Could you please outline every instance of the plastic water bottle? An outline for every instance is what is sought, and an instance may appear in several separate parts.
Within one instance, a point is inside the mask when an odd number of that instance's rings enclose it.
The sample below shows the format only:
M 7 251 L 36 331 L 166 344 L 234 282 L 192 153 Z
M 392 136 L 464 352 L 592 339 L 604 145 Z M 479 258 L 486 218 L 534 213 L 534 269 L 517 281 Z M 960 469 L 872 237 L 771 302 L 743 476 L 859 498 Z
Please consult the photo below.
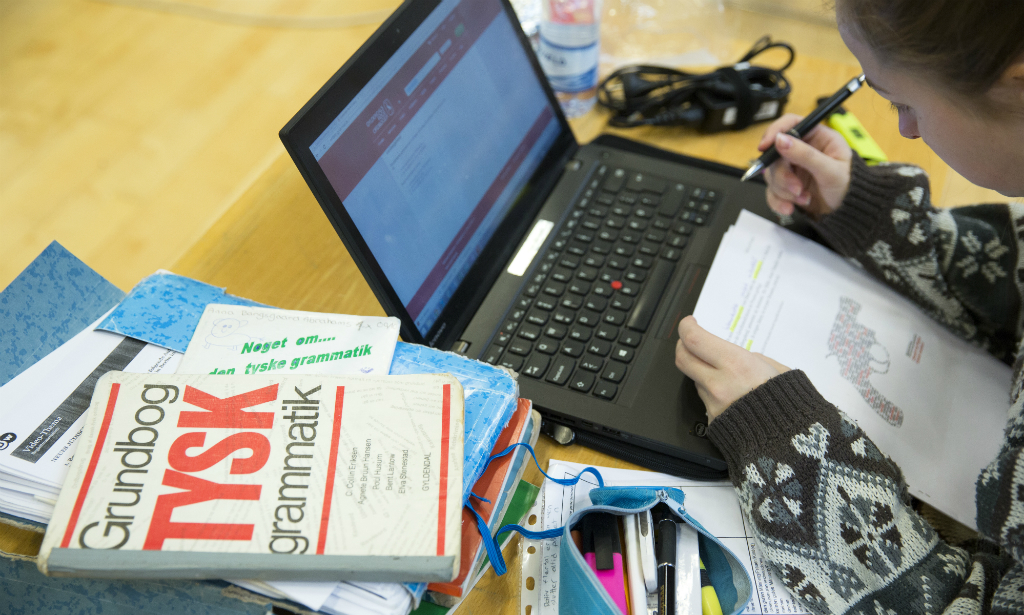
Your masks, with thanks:
M 594 106 L 598 76 L 600 9 L 600 0 L 542 0 L 543 11 L 540 26 L 538 55 L 540 63 L 552 86 L 566 116 L 571 118 L 583 115 Z

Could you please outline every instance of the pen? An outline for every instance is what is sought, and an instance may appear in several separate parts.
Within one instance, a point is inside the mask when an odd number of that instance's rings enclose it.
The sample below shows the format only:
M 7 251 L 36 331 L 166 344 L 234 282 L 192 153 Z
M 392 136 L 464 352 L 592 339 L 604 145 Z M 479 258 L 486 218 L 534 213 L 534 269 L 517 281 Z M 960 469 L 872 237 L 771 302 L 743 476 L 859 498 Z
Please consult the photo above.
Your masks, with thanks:
M 639 520 L 639 515 L 632 514 L 624 517 L 624 521 L 626 549 L 626 565 L 629 590 L 629 602 L 633 615 L 647 615 L 647 596 L 641 556 Z
M 637 523 L 639 532 L 641 568 L 644 578 L 645 591 L 651 595 L 657 591 L 657 567 L 654 548 L 654 529 L 650 509 L 637 514 Z
M 834 112 L 836 108 L 863 85 L 866 80 L 865 75 L 862 74 L 849 82 L 786 133 L 801 140 L 818 124 Z M 742 177 L 740 181 L 745 181 L 757 175 L 774 162 L 779 159 L 780 155 L 773 144 L 758 158 Z
M 702 615 L 724 615 L 718 599 L 717 593 L 710 581 L 709 576 L 701 558 L 700 565 L 701 600 L 702 606 Z
M 671 512 L 665 504 L 659 504 L 652 511 L 657 526 L 656 542 L 658 573 L 658 615 L 675 615 L 675 593 L 676 527 L 675 523 L 671 518 Z

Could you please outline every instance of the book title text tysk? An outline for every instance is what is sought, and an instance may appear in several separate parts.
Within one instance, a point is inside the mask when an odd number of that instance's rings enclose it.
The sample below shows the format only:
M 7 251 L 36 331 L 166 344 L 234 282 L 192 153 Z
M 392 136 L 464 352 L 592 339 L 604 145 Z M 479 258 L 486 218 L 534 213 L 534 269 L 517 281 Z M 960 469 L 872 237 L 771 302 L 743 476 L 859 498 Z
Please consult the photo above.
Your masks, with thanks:
M 271 455 L 271 442 L 263 432 L 273 427 L 274 412 L 246 411 L 251 407 L 274 401 L 279 397 L 277 384 L 222 399 L 186 385 L 181 401 L 198 409 L 179 412 L 178 428 L 205 429 L 227 428 L 247 430 L 228 435 L 198 455 L 187 455 L 189 448 L 205 446 L 207 432 L 186 432 L 177 437 L 168 450 L 168 468 L 164 470 L 162 484 L 181 491 L 158 496 L 143 546 L 144 550 L 161 550 L 166 539 L 252 540 L 254 524 L 171 521 L 174 508 L 215 500 L 259 500 L 263 486 L 258 484 L 220 484 L 194 475 L 222 461 L 234 452 L 248 449 L 250 456 L 231 459 L 230 474 L 251 474 L 263 468 Z M 144 481 L 137 474 L 147 474 L 159 436 L 158 426 L 166 416 L 165 406 L 179 401 L 179 389 L 176 385 L 143 385 L 141 397 L 143 403 L 135 413 L 135 427 L 114 444 L 113 452 L 121 454 L 121 464 L 104 520 L 85 524 L 77 536 L 81 548 L 121 549 L 128 541 L 135 518 L 131 508 L 140 502 Z M 316 443 L 320 401 L 313 396 L 321 390 L 318 386 L 304 392 L 295 387 L 296 399 L 281 401 L 281 419 L 290 422 L 278 494 L 268 549 L 275 553 L 305 553 L 311 543 L 300 525 L 306 514 L 308 481 L 311 471 L 312 448 Z M 110 547 L 98 547 L 100 524 L 103 536 L 112 541 L 120 534 L 120 542 Z

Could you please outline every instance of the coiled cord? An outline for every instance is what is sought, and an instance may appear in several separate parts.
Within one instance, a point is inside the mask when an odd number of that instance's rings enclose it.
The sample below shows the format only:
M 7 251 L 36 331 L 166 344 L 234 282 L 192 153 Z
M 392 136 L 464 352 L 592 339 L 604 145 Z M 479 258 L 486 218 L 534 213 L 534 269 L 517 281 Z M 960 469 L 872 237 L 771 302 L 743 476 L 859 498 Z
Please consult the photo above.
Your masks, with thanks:
M 792 88 L 783 73 L 795 60 L 795 51 L 788 43 L 773 41 L 765 35 L 734 65 L 703 74 L 687 72 L 661 66 L 635 65 L 618 69 L 601 82 L 597 91 L 598 103 L 614 112 L 610 122 L 613 126 L 628 127 L 655 125 L 686 125 L 698 127 L 707 132 L 713 132 L 724 128 L 741 129 L 753 122 L 778 116 Z M 751 65 L 750 60 L 773 47 L 789 51 L 788 61 L 780 69 Z M 761 119 L 761 102 L 778 101 L 777 112 Z M 722 114 L 712 113 L 724 105 L 737 107 L 731 121 L 720 121 Z

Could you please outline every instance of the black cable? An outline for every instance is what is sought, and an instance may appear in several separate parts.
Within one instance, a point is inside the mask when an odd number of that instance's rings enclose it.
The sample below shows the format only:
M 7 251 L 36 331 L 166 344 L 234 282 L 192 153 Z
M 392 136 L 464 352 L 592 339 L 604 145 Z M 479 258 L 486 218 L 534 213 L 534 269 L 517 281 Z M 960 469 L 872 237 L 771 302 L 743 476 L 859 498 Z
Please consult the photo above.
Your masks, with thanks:
M 710 132 L 726 128 L 741 129 L 755 121 L 772 119 L 780 114 L 791 88 L 783 73 L 793 62 L 796 53 L 788 43 L 773 41 L 765 35 L 734 65 L 722 67 L 709 73 L 691 73 L 661 66 L 638 65 L 621 68 L 602 81 L 597 90 L 598 103 L 614 112 L 610 122 L 613 126 L 628 127 L 651 125 L 689 125 Z M 779 69 L 750 65 L 752 58 L 772 48 L 784 48 L 790 53 L 786 64 Z M 727 107 L 735 107 L 731 115 L 716 113 Z M 764 108 L 763 103 L 772 101 L 778 104 Z

